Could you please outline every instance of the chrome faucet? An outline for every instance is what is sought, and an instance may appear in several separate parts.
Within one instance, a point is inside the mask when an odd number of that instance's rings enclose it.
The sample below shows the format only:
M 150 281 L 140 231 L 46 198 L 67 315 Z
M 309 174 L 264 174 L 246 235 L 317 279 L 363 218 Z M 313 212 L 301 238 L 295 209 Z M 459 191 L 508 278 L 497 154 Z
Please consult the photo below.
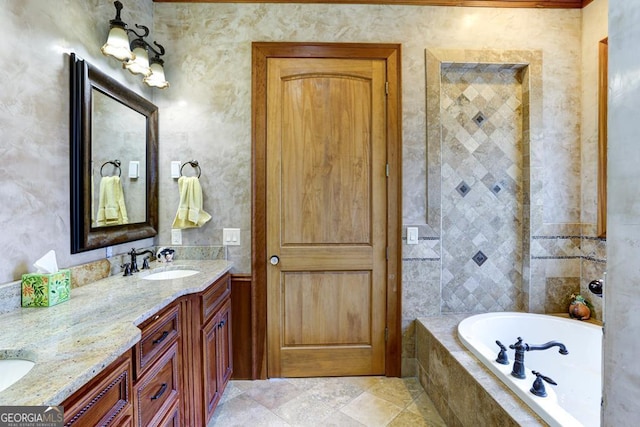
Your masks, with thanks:
M 130 268 L 131 273 L 139 272 L 137 264 L 137 256 L 143 255 L 147 253 L 151 255 L 151 256 L 155 256 L 154 252 L 150 250 L 140 251 L 142 252 L 136 252 L 135 248 L 131 248 L 133 249 L 128 253 L 131 257 Z M 148 258 L 144 258 L 143 265 L 142 269 L 149 269 Z
M 526 377 L 524 363 L 524 351 L 545 350 L 555 346 L 559 347 L 559 353 L 565 355 L 569 354 L 564 344 L 555 341 L 551 341 L 540 345 L 530 345 L 522 342 L 522 338 L 518 337 L 516 343 L 509 346 L 510 349 L 515 349 L 515 361 L 512 370 L 511 375 L 522 380 Z

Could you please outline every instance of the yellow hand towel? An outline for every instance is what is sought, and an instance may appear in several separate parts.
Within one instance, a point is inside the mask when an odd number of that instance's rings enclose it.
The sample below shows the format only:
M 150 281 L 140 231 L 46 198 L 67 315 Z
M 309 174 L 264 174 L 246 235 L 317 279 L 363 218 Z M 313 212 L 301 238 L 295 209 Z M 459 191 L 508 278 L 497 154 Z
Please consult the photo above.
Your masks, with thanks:
M 128 219 L 120 177 L 116 176 L 110 176 L 101 178 L 99 194 L 99 203 L 96 224 L 98 226 L 116 225 L 128 223 Z
M 178 181 L 180 200 L 178 209 L 172 227 L 174 229 L 180 229 L 200 227 L 205 223 L 211 219 L 210 215 L 202 209 L 203 203 L 201 186 L 197 177 L 189 177 L 181 176 Z

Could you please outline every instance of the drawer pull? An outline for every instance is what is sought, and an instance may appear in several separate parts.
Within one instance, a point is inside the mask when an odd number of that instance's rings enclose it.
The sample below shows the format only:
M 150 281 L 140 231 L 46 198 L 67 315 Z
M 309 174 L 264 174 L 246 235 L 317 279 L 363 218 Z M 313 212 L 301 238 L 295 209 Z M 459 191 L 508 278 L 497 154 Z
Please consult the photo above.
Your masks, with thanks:
M 218 324 L 218 329 L 222 328 L 225 324 L 226 322 L 227 321 L 223 320 Z
M 165 383 L 163 383 L 160 388 L 160 389 L 157 394 L 151 397 L 150 399 L 152 400 L 156 400 L 160 398 L 163 395 L 167 388 L 167 384 Z
M 169 334 L 169 332 L 167 331 L 163 331 L 162 335 L 158 338 L 152 341 L 153 344 L 155 345 L 160 343 L 166 339 Z

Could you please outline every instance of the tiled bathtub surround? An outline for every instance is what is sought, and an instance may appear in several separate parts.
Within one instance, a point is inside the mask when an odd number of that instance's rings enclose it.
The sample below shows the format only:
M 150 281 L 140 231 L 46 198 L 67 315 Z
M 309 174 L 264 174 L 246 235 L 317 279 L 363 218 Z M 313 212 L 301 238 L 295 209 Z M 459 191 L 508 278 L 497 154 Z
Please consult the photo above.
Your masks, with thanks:
M 418 377 L 420 382 L 447 425 L 452 426 L 542 426 L 546 424 L 511 392 L 468 351 L 463 346 L 457 337 L 457 325 L 466 315 L 447 315 L 416 320 L 416 351 L 418 362 Z

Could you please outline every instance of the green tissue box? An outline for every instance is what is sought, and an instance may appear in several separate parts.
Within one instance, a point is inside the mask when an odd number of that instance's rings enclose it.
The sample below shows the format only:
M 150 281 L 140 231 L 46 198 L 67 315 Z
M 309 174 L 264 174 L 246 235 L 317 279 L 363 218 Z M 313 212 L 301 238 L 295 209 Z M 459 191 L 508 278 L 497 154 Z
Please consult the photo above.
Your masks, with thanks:
M 71 277 L 70 269 L 63 269 L 51 274 L 36 273 L 22 274 L 22 290 L 21 295 L 22 307 L 49 307 L 66 301 L 70 299 Z

